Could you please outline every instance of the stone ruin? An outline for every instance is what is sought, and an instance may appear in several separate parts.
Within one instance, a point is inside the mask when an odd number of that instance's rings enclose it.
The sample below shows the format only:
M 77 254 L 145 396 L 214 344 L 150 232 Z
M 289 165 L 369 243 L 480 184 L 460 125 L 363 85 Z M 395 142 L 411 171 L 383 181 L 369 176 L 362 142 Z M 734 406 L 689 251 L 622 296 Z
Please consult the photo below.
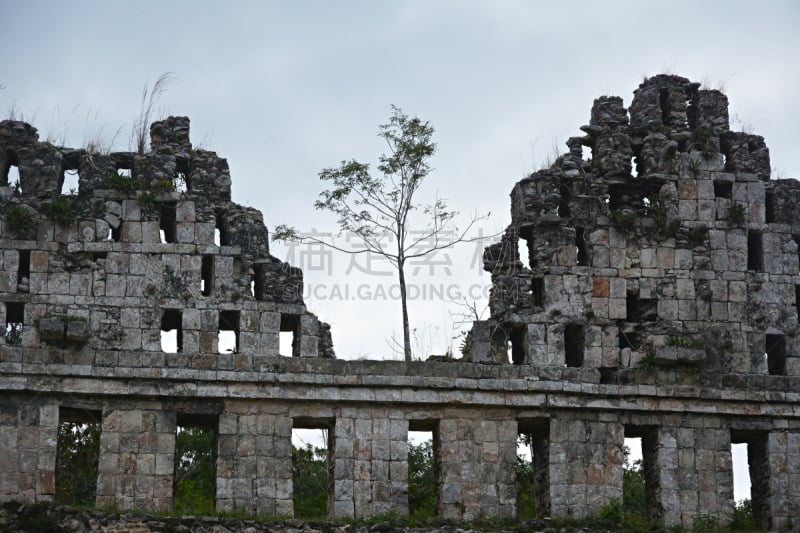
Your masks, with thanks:
M 666 524 L 689 526 L 698 514 L 733 512 L 732 443 L 747 443 L 754 515 L 765 528 L 793 527 L 800 518 L 800 353 L 797 348 L 800 295 L 800 186 L 794 180 L 770 180 L 769 152 L 762 137 L 730 130 L 726 95 L 677 76 L 659 75 L 642 82 L 628 110 L 620 97 L 598 97 L 583 136 L 568 139 L 569 153 L 517 183 L 511 192 L 512 222 L 498 243 L 486 248 L 483 267 L 492 275 L 491 318 L 474 323 L 460 360 L 413 362 L 335 360 L 329 327 L 307 311 L 302 298 L 302 272 L 271 256 L 261 213 L 230 201 L 230 178 L 225 160 L 190 145 L 188 119 L 174 116 L 151 126 L 151 152 L 99 155 L 38 142 L 35 129 L 21 122 L 0 122 L 0 302 L 6 328 L 0 346 L 0 500 L 54 498 L 58 425 L 65 420 L 101 424 L 96 505 L 167 510 L 173 503 L 176 427 L 198 425 L 214 429 L 217 509 L 292 515 L 292 428 L 328 429 L 329 514 L 334 517 L 363 517 L 390 511 L 408 513 L 408 431 L 430 431 L 434 440 L 437 512 L 441 518 L 515 517 L 517 441 L 523 434 L 532 442 L 537 512 L 542 516 L 588 516 L 622 494 L 624 438 L 641 438 L 648 513 Z M 78 172 L 78 191 L 62 194 L 64 175 Z M 292 346 L 280 355 L 279 332 L 292 332 Z M 175 346 L 161 346 L 162 330 L 172 332 Z M 223 332 L 234 339 L 233 347 L 220 350 Z M 18 171 L 18 184 L 8 183 L 11 167 Z

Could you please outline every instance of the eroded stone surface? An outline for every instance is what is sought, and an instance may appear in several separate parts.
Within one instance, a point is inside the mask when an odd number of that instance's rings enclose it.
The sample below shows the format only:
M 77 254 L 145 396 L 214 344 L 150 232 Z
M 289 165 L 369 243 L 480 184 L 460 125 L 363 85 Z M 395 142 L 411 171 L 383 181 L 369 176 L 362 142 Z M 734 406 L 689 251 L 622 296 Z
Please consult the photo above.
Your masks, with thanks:
M 642 438 L 650 515 L 672 525 L 689 526 L 700 513 L 729 514 L 733 508 L 731 443 L 748 443 L 755 514 L 764 527 L 776 529 L 800 520 L 800 356 L 797 351 L 799 278 L 798 251 L 800 188 L 794 180 L 769 180 L 769 156 L 763 138 L 729 130 L 726 96 L 676 76 L 656 76 L 641 84 L 628 110 L 619 96 L 597 98 L 583 136 L 568 139 L 569 151 L 552 166 L 518 182 L 511 193 L 512 223 L 499 242 L 485 249 L 484 266 L 492 275 L 491 317 L 473 324 L 462 359 L 413 362 L 335 360 L 329 326 L 308 312 L 302 300 L 302 272 L 269 255 L 268 233 L 260 212 L 231 203 L 228 164 L 212 152 L 191 149 L 188 118 L 173 117 L 153 125 L 151 152 L 96 154 L 38 143 L 35 129 L 21 122 L 0 122 L 0 179 L 11 165 L 19 169 L 20 186 L 0 186 L 0 317 L 6 320 L 6 334 L 0 340 L 0 500 L 51 501 L 55 488 L 58 421 L 87 417 L 102 424 L 96 504 L 162 510 L 172 506 L 176 427 L 197 423 L 216 431 L 216 508 L 279 515 L 292 514 L 291 428 L 326 428 L 330 436 L 329 514 L 360 517 L 393 511 L 408 513 L 408 431 L 433 433 L 440 517 L 514 516 L 517 437 L 526 435 L 533 451 L 537 509 L 541 516 L 587 516 L 622 494 L 624 438 Z M 81 184 L 67 205 L 58 197 L 63 170 L 78 169 Z M 219 329 L 238 332 L 238 345 L 233 352 L 219 353 Z M 178 350 L 161 344 L 161 330 L 179 330 Z M 295 343 L 280 356 L 279 331 L 294 332 Z

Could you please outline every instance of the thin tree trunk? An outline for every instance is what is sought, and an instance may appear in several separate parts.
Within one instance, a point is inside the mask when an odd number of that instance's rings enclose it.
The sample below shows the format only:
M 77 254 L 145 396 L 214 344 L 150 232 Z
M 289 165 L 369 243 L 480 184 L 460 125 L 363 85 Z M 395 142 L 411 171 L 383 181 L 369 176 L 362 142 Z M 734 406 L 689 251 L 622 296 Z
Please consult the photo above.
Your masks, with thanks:
M 408 314 L 405 279 L 404 272 L 404 265 L 402 261 L 398 263 L 398 272 L 401 297 L 402 311 L 404 348 L 405 362 L 411 362 L 412 358 L 410 339 L 410 332 Z

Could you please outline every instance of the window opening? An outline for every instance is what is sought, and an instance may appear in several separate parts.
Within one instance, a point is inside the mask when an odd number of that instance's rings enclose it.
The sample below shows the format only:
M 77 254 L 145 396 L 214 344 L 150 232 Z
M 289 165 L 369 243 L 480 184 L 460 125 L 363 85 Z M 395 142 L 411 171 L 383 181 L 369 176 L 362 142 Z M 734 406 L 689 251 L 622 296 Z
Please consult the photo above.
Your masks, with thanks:
M 570 367 L 579 367 L 583 365 L 585 336 L 584 335 L 584 325 L 571 323 L 565 327 L 564 339 L 565 359 L 565 366 Z
M 731 444 L 746 444 L 746 456 L 750 485 L 750 498 L 753 518 L 766 530 L 772 530 L 769 494 L 770 494 L 770 470 L 768 454 L 768 435 L 767 431 L 731 430 Z M 734 469 L 734 491 L 738 480 L 736 471 Z M 744 484 L 743 479 L 738 481 L 740 486 Z
M 572 195 L 570 189 L 566 185 L 562 184 L 560 187 L 560 196 L 558 208 L 558 216 L 562 218 L 570 217 L 571 213 L 570 206 L 572 199 Z
M 437 420 L 410 420 L 408 435 L 408 504 L 410 517 L 418 519 L 433 518 L 438 516 L 440 505 L 440 474 L 441 470 L 439 433 Z
M 524 520 L 535 518 L 542 518 L 550 516 L 549 447 L 549 419 L 523 419 L 518 421 L 517 451 L 518 459 L 516 467 L 517 519 Z
M 318 519 L 326 517 L 332 511 L 332 501 L 334 477 L 335 429 L 335 419 L 294 418 L 293 422 L 292 439 L 292 494 L 295 518 L 306 519 Z
M 16 153 L 10 149 L 6 154 L 6 160 L 5 167 L 1 176 L 3 180 L 2 185 L 9 186 L 13 189 L 21 193 L 22 192 L 20 175 L 19 170 L 19 162 Z
M 765 199 L 765 219 L 766 223 L 776 223 L 776 217 L 775 194 L 771 191 L 767 191 Z
M 508 349 L 509 363 L 516 365 L 524 365 L 527 361 L 527 328 L 524 326 L 516 326 L 511 328 L 508 341 Z
M 210 296 L 214 285 L 214 255 L 205 255 L 202 257 L 201 268 L 201 292 L 203 296 Z
M 76 195 L 79 191 L 79 173 L 78 169 L 73 169 L 65 168 L 62 173 L 59 180 L 59 187 L 61 195 Z
M 662 113 L 662 124 L 669 127 L 671 120 L 671 107 L 670 100 L 669 89 L 664 88 L 659 90 L 659 100 L 660 106 Z
M 175 190 L 180 193 L 184 193 L 192 190 L 191 183 L 189 177 L 190 169 L 189 160 L 184 158 L 176 158 L 176 173 L 174 181 L 175 185 Z
M 117 173 L 120 177 L 127 178 L 131 178 L 132 176 L 132 169 L 130 168 L 122 167 L 118 167 L 117 169 Z
M 23 278 L 30 278 L 30 266 L 31 254 L 30 250 L 19 250 L 18 265 L 18 283 L 20 283 Z
M 714 181 L 714 192 L 716 198 L 732 199 L 732 183 L 728 182 Z
M 6 318 L 5 339 L 7 345 L 14 346 L 18 346 L 22 344 L 22 339 L 24 323 L 24 303 L 16 302 L 6 302 L 5 305 Z
M 763 257 L 763 248 L 762 233 L 755 231 L 748 231 L 747 250 L 747 269 L 750 270 L 760 272 L 764 270 Z
M 215 221 L 215 234 L 214 241 L 215 245 L 220 246 L 226 246 L 230 244 L 229 236 L 223 224 L 221 215 L 217 214 Z
M 219 311 L 218 353 L 239 353 L 239 311 Z
M 174 502 L 174 510 L 186 514 L 212 514 L 215 510 L 218 420 L 217 415 L 202 415 L 178 413 L 176 419 L 175 457 L 173 490 Z
M 176 219 L 176 203 L 162 203 L 159 207 L 159 217 L 160 237 L 162 243 L 175 243 L 176 241 L 177 224 Z
M 632 292 L 628 292 L 626 296 L 626 319 L 630 322 L 644 322 L 657 320 L 657 309 L 658 299 L 653 299 L 639 298 L 637 293 Z
M 584 228 L 580 227 L 575 227 L 575 234 L 576 238 L 575 242 L 577 254 L 577 258 L 576 263 L 579 266 L 588 266 L 589 263 L 588 258 L 588 253 L 585 238 L 585 232 Z
M 795 285 L 795 306 L 798 317 L 798 321 L 800 324 L 800 285 Z
M 532 279 L 532 291 L 531 289 L 532 305 L 535 307 L 544 307 L 545 303 L 545 292 L 544 277 L 540 276 L 534 276 Z
M 776 334 L 767 334 L 765 342 L 765 358 L 767 363 L 767 367 L 769 375 L 785 375 L 786 351 L 786 339 L 784 335 Z
M 59 418 L 57 439 L 55 481 L 55 501 L 59 504 L 75 506 L 95 506 L 100 450 L 101 420 L 102 416 L 100 411 L 94 411 L 61 407 L 59 411 Z
M 252 290 L 253 296 L 255 299 L 260 301 L 265 299 L 264 278 L 264 264 L 255 264 L 253 267 L 254 276 L 253 274 Z
M 626 425 L 624 429 L 624 458 L 625 462 L 623 474 L 623 505 L 633 513 L 652 520 L 659 520 L 661 516 L 661 509 L 658 497 L 659 492 L 658 445 L 658 432 L 657 428 L 645 426 L 630 426 Z
M 113 227 L 109 227 L 109 233 L 108 231 L 107 241 L 120 242 L 121 238 L 122 230 L 122 222 L 115 228 Z
M 301 320 L 299 315 L 285 314 L 281 314 L 279 354 L 287 356 L 297 357 L 300 356 L 300 330 Z
M 162 315 L 161 326 L 161 346 L 163 352 L 170 353 L 178 353 L 183 352 L 183 342 L 182 313 L 178 310 L 164 310 Z

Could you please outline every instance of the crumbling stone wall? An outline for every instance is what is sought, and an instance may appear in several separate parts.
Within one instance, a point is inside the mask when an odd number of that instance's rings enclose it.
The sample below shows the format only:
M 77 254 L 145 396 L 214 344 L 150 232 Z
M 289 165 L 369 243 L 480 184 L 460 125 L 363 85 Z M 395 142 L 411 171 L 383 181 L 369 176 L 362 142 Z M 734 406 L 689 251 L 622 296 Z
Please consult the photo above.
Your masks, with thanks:
M 483 266 L 492 274 L 491 317 L 473 324 L 462 360 L 411 362 L 335 360 L 329 326 L 308 312 L 302 299 L 302 272 L 270 255 L 262 214 L 230 201 L 230 178 L 225 160 L 190 145 L 188 119 L 174 116 L 151 126 L 151 152 L 98 154 L 39 143 L 34 128 L 21 122 L 0 122 L 0 315 L 7 327 L 0 339 L 0 499 L 52 500 L 55 490 L 55 456 L 60 414 L 86 411 L 102 421 L 96 504 L 166 510 L 174 504 L 176 427 L 196 423 L 215 432 L 216 508 L 279 515 L 292 514 L 291 428 L 326 428 L 329 436 L 329 514 L 339 517 L 361 517 L 392 511 L 408 513 L 408 430 L 433 432 L 438 515 L 447 519 L 516 515 L 515 463 L 518 436 L 526 435 L 532 444 L 537 512 L 541 515 L 586 517 L 622 494 L 624 437 L 642 438 L 649 514 L 669 525 L 689 526 L 699 513 L 731 514 L 733 507 L 731 443 L 748 443 L 754 511 L 764 528 L 781 528 L 800 521 L 800 356 L 797 350 L 799 282 L 800 187 L 794 180 L 770 180 L 769 154 L 762 137 L 729 130 L 726 96 L 676 76 L 657 76 L 642 83 L 627 110 L 618 96 L 597 98 L 583 136 L 570 138 L 566 155 L 516 184 L 511 193 L 511 224 L 498 243 L 486 248 Z M 236 349 L 219 354 L 219 330 L 236 332 Z M 64 171 L 79 171 L 78 191 L 61 192 Z M 177 349 L 161 347 L 161 330 L 175 330 Z M 280 331 L 294 333 L 292 348 L 279 355 Z M 10 166 L 19 169 L 19 184 L 6 183 Z

